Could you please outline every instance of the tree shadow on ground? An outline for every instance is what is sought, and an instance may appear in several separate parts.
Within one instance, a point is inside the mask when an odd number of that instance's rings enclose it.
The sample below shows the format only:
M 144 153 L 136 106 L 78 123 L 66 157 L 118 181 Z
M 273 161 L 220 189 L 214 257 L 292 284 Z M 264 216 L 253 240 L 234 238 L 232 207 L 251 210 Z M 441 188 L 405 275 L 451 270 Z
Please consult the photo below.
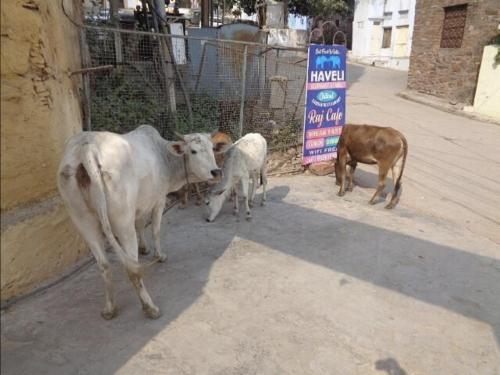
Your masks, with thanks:
M 375 366 L 376 369 L 380 371 L 385 371 L 387 375 L 407 375 L 407 372 L 403 369 L 401 368 L 399 364 L 395 359 L 391 358 L 387 358 L 385 359 L 376 361 Z
M 360 80 L 360 79 L 365 73 L 366 68 L 363 68 L 365 67 L 359 65 L 355 65 L 348 63 L 347 66 L 347 87 L 348 89 L 354 84 Z
M 254 221 L 249 223 L 244 221 L 236 222 L 228 202 L 214 223 L 205 223 L 196 208 L 168 213 L 163 231 L 168 233 L 164 244 L 169 257 L 168 265 L 157 264 L 150 269 L 145 280 L 153 299 L 164 313 L 158 320 L 148 320 L 142 316 L 138 301 L 130 285 L 120 272 L 115 272 L 119 316 L 111 321 L 103 321 L 98 314 L 103 302 L 103 285 L 96 267 L 53 289 L 48 293 L 13 307 L 12 311 L 2 315 L 2 369 L 4 374 L 15 373 L 115 373 L 162 330 L 181 315 L 203 295 L 213 265 L 237 237 L 257 243 L 289 255 L 415 299 L 488 324 L 493 327 L 498 343 L 500 330 L 500 298 L 494 298 L 500 284 L 500 264 L 498 260 L 343 218 L 294 204 L 294 196 L 286 198 L 290 190 L 289 186 L 276 186 L 269 191 L 267 208 L 254 208 Z M 41 353 L 39 347 L 60 348 L 60 352 Z M 259 222 L 259 217 L 266 216 L 266 226 Z M 193 219 L 193 212 L 200 216 L 200 220 Z

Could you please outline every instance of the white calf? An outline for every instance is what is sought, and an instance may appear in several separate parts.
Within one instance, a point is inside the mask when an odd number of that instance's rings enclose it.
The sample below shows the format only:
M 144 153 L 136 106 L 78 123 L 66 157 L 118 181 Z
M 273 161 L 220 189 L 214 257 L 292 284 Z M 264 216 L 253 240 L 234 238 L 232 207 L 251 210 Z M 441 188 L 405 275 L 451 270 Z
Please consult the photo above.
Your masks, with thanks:
M 262 206 L 266 200 L 266 192 L 267 178 L 266 174 L 267 146 L 266 140 L 259 133 L 250 133 L 240 139 L 226 152 L 223 168 L 223 177 L 222 181 L 212 187 L 209 192 L 206 201 L 208 212 L 207 221 L 211 222 L 216 218 L 225 200 L 233 189 L 235 193 L 234 206 L 235 215 L 239 213 L 238 200 L 238 183 L 241 189 L 241 193 L 244 198 L 247 220 L 251 219 L 250 207 L 252 207 L 255 194 L 258 185 L 259 175 L 263 186 Z M 253 183 L 250 189 L 250 179 Z
M 107 132 L 83 132 L 70 138 L 60 165 L 57 178 L 59 190 L 74 223 L 92 251 L 105 282 L 106 301 L 102 316 L 106 319 L 114 318 L 116 312 L 110 266 L 105 254 L 105 238 L 126 268 L 129 277 L 141 301 L 145 314 L 151 318 L 157 318 L 161 313 L 151 299 L 143 283 L 140 266 L 138 262 L 138 245 L 136 227 L 142 241 L 145 220 L 152 218 L 155 257 L 160 261 L 167 260 L 160 247 L 160 226 L 167 193 L 180 189 L 186 182 L 205 181 L 221 174 L 216 164 L 209 135 L 201 134 L 191 134 L 183 137 L 183 141 L 171 142 L 164 140 L 153 127 L 144 125 L 131 132 L 123 135 Z

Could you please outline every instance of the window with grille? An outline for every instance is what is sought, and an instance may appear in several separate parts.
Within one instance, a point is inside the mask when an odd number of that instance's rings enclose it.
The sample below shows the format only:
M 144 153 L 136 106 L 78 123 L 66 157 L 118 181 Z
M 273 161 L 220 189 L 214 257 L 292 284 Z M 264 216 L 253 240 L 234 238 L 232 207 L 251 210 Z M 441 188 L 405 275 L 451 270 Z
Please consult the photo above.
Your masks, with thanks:
M 392 28 L 384 28 L 383 31 L 383 37 L 382 44 L 382 48 L 390 48 L 391 44 L 392 30 Z
M 444 8 L 444 17 L 442 33 L 441 44 L 441 48 L 460 48 L 462 43 L 463 36 L 466 22 L 467 8 L 467 3 L 462 5 L 452 6 Z

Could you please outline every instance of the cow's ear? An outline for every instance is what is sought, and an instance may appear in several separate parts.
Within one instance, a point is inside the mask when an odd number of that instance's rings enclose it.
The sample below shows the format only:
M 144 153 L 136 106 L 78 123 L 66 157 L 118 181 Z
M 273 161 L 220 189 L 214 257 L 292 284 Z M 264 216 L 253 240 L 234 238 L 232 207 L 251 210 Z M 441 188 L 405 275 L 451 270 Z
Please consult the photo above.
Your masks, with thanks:
M 172 154 L 176 156 L 182 156 L 185 154 L 186 144 L 185 142 L 179 141 L 177 142 L 169 142 L 167 146 L 168 151 Z
M 215 144 L 214 143 L 213 150 L 215 154 L 218 154 L 225 153 L 230 146 L 228 143 L 224 142 L 219 142 Z

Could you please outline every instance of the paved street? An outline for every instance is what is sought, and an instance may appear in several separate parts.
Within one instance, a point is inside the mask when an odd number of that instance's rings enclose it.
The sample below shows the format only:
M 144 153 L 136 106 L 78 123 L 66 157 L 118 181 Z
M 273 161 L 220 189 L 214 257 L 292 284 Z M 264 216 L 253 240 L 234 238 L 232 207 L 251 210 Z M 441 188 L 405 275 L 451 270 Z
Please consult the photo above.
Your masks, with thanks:
M 406 135 L 410 145 L 400 204 L 392 211 L 367 203 L 376 185 L 376 167 L 362 165 L 357 171 L 355 190 L 339 199 L 333 177 L 302 176 L 271 178 L 267 207 L 255 206 L 253 222 L 236 221 L 228 203 L 214 224 L 203 221 L 203 209 L 191 204 L 187 210 L 169 210 L 162 225 L 163 242 L 170 262 L 151 266 L 144 281 L 163 314 L 157 321 L 144 318 L 131 286 L 117 263 L 113 262 L 119 314 L 113 321 L 104 321 L 99 314 L 104 302 L 102 280 L 94 265 L 36 297 L 20 302 L 2 314 L 2 374 L 351 374 L 500 374 L 500 126 L 474 121 L 401 99 L 394 95 L 405 87 L 405 73 L 351 64 L 349 72 L 348 122 L 394 126 Z

